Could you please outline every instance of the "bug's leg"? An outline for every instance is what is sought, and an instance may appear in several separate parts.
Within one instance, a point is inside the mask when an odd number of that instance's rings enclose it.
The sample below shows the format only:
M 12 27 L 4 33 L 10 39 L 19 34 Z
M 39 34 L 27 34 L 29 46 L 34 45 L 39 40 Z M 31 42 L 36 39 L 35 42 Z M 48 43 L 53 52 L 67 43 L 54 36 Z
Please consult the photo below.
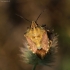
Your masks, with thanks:
M 50 32 L 50 30 L 47 30 L 47 32 Z
M 53 45 L 52 44 L 52 40 L 49 41 L 49 46 Z

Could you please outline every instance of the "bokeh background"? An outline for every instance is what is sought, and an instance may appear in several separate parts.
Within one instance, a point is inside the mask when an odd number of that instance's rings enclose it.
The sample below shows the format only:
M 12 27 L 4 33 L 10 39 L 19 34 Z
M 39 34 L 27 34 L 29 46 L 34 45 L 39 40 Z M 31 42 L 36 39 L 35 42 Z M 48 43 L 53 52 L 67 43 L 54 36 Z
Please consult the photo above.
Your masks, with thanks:
M 59 35 L 58 40 L 59 41 L 58 44 L 58 53 L 53 66 L 52 67 L 44 66 L 37 66 L 36 70 L 70 70 L 70 0 L 0 0 L 0 70 L 31 70 L 33 66 L 34 65 L 27 64 L 22 61 L 24 60 L 21 60 L 20 55 L 21 54 L 20 51 L 20 47 L 24 47 L 25 46 L 25 42 L 24 33 L 27 29 L 28 25 L 29 27 L 31 23 L 29 22 L 24 19 L 23 19 L 16 15 L 16 14 L 20 15 L 25 18 L 26 18 L 31 21 L 33 20 L 35 21 L 40 13 L 45 9 L 47 10 L 40 16 L 40 17 L 37 22 L 40 25 L 45 24 L 49 27 L 55 28 L 54 29 L 55 33 L 57 33 Z

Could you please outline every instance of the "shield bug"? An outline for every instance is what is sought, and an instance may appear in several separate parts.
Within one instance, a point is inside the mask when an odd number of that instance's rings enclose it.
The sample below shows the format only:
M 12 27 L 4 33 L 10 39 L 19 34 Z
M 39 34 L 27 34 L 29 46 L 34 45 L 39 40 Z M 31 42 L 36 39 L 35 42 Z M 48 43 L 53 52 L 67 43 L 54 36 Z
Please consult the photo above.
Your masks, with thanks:
M 29 29 L 27 29 L 26 34 L 25 32 L 24 36 L 26 39 L 28 44 L 27 48 L 32 51 L 32 53 L 36 54 L 37 55 L 41 58 L 44 58 L 45 56 L 48 52 L 50 48 L 50 38 L 49 40 L 47 32 L 48 30 L 47 31 L 42 27 L 37 24 L 37 21 L 40 16 L 45 10 L 41 12 L 36 21 L 32 21 L 31 25 Z M 23 17 L 20 16 L 22 19 Z M 20 15 L 16 15 L 18 16 Z M 26 20 L 27 20 L 27 19 L 26 18 Z

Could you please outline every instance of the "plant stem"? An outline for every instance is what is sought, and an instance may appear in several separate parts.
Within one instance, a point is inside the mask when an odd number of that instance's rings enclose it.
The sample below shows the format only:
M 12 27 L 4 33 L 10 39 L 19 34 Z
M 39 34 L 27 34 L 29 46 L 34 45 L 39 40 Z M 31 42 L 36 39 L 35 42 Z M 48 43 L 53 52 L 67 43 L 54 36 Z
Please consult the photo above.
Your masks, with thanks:
M 33 67 L 33 69 L 31 70 L 35 70 L 37 65 L 37 62 Z

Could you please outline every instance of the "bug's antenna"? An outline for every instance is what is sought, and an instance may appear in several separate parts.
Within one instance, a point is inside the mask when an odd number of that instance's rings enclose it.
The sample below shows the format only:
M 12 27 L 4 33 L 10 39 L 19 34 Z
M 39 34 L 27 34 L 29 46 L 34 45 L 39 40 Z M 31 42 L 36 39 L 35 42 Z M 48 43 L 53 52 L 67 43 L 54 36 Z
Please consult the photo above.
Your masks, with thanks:
M 39 15 L 36 20 L 35 22 L 37 22 L 37 21 L 42 14 L 46 9 L 44 9 Z
M 32 22 L 27 19 L 17 14 L 16 15 L 18 16 L 23 19 L 24 19 L 29 22 L 31 23 Z

